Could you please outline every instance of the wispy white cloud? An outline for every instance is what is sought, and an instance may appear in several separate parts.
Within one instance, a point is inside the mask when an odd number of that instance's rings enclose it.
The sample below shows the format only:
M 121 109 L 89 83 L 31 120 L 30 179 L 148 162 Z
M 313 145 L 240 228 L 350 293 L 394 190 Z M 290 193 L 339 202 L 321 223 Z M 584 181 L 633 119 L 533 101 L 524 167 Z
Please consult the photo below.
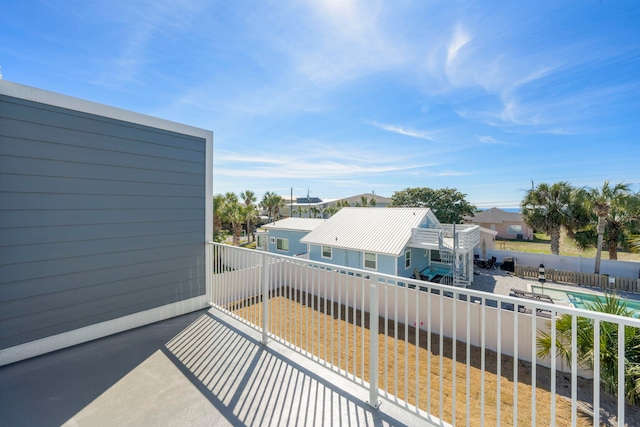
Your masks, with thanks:
M 372 176 L 380 174 L 391 173 L 437 167 L 435 163 L 417 161 L 406 156 L 399 156 L 391 154 L 381 157 L 379 152 L 374 156 L 358 155 L 357 150 L 341 152 L 333 149 L 324 152 L 321 146 L 316 150 L 306 150 L 287 154 L 279 153 L 275 154 L 259 153 L 255 155 L 250 155 L 238 152 L 218 150 L 214 159 L 215 174 L 220 176 L 249 177 L 269 179 L 275 178 L 316 179 L 330 180 L 335 179 L 345 180 L 351 177 Z M 245 167 L 236 167 L 243 164 Z
M 456 27 L 452 38 L 449 43 L 447 50 L 447 57 L 446 62 L 448 67 L 453 62 L 458 55 L 459 51 L 466 45 L 471 41 L 471 37 L 469 33 L 464 29 L 460 23 Z
M 108 7 L 97 5 L 93 11 L 116 23 L 121 27 L 120 50 L 118 55 L 103 63 L 104 70 L 95 79 L 94 83 L 109 86 L 120 86 L 131 82 L 139 78 L 143 69 L 155 62 L 152 45 L 157 37 L 172 37 L 175 32 L 183 32 L 190 28 L 192 19 L 207 3 L 203 0 L 189 0 L 181 1 L 178 8 L 174 0 L 151 0 L 153 1 L 132 3 L 118 1 L 110 2 Z
M 372 122 L 371 125 L 388 132 L 394 133 L 415 138 L 424 139 L 432 141 L 435 141 L 434 137 L 432 132 L 409 129 L 406 129 L 400 126 L 395 126 L 395 125 Z
M 497 145 L 515 145 L 515 144 L 508 142 L 500 140 L 498 140 L 490 136 L 476 136 L 476 139 L 480 142 L 484 144 Z

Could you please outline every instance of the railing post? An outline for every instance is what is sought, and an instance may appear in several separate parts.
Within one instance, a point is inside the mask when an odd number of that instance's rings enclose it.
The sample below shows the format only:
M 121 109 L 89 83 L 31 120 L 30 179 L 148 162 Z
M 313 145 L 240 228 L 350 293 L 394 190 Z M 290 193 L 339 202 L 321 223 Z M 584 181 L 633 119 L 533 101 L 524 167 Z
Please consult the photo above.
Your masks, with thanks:
M 369 400 L 367 403 L 374 408 L 378 408 L 380 404 L 378 389 L 378 357 L 379 347 L 378 343 L 379 323 L 379 286 L 380 282 L 378 276 L 371 274 L 369 288 L 370 292 L 369 305 L 370 303 L 369 312 L 369 330 L 370 338 L 369 342 L 370 346 L 369 351 Z
M 269 316 L 269 307 L 270 271 L 269 260 L 265 252 L 261 255 L 262 261 L 262 276 L 261 278 L 262 284 L 262 338 L 261 342 L 265 345 L 269 343 L 268 336 L 269 326 L 268 322 Z

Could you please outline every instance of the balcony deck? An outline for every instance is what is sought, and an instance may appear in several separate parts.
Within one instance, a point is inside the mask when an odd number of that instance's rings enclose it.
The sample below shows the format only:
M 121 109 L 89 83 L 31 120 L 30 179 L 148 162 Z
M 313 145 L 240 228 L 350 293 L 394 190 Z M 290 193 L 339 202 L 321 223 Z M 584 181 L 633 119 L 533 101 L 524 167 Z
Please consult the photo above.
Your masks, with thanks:
M 273 340 L 266 347 L 260 343 L 260 333 L 227 315 L 213 309 L 182 316 L 6 366 L 0 368 L 0 425 L 22 426 L 181 425 L 197 426 L 278 425 L 424 425 L 425 421 L 393 405 L 383 403 L 379 409 L 374 409 L 366 403 L 367 391 Z

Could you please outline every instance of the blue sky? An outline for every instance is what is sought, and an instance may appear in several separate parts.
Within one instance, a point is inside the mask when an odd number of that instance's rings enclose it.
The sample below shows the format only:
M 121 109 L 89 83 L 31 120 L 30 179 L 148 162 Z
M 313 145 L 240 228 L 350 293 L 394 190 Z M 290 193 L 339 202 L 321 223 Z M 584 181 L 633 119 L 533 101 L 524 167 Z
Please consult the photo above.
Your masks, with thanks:
M 599 186 L 606 180 L 629 183 L 634 191 L 640 191 L 640 1 L 482 1 L 356 1 L 342 0 L 276 1 L 152 0 L 148 1 L 4 0 L 0 15 L 0 67 L 6 80 L 214 130 L 214 192 L 253 190 L 260 196 L 266 191 L 303 196 L 344 197 L 372 191 L 385 197 L 407 187 L 456 188 L 478 207 L 516 207 L 532 184 L 565 180 L 577 186 Z

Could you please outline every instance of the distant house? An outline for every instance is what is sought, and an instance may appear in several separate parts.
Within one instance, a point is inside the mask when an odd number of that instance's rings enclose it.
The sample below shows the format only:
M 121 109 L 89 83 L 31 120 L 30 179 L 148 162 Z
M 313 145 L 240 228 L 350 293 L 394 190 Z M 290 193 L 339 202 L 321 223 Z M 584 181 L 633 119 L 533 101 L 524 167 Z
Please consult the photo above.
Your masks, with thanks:
M 340 201 L 346 201 L 352 206 L 357 206 L 362 204 L 362 197 L 369 201 L 374 200 L 375 202 L 375 207 L 386 207 L 391 204 L 391 199 L 389 198 L 378 195 L 371 193 L 366 193 L 358 195 L 336 200 L 335 204 Z
M 495 207 L 484 211 L 473 214 L 475 215 L 465 217 L 465 222 L 489 229 L 497 232 L 497 238 L 508 239 L 533 240 L 533 230 L 525 223 L 521 214 L 513 212 L 508 212 Z
M 286 204 L 280 208 L 279 212 L 282 217 L 322 218 L 327 218 L 331 215 L 326 210 L 331 207 L 336 205 L 340 202 L 348 202 L 350 206 L 354 207 L 358 206 L 362 206 L 363 198 L 369 203 L 373 200 L 375 201 L 375 207 L 386 207 L 391 203 L 391 199 L 371 193 L 364 193 L 358 195 L 340 199 L 332 198 L 308 197 L 300 197 L 291 199 L 289 196 L 283 197 Z
M 479 227 L 466 225 L 441 225 L 430 208 L 344 208 L 301 239 L 301 243 L 308 245 L 309 259 L 316 261 L 403 277 L 410 277 L 418 274 L 429 280 L 439 280 L 446 276 L 450 278 L 449 283 L 465 285 L 471 283 L 473 276 L 473 248 L 478 244 L 479 234 Z
M 297 218 L 288 218 L 264 225 L 261 228 L 257 233 L 257 242 L 256 249 L 289 256 L 301 256 L 307 253 L 307 245 L 300 242 L 303 237 L 320 225 L 326 221 L 324 219 L 304 218 Z

